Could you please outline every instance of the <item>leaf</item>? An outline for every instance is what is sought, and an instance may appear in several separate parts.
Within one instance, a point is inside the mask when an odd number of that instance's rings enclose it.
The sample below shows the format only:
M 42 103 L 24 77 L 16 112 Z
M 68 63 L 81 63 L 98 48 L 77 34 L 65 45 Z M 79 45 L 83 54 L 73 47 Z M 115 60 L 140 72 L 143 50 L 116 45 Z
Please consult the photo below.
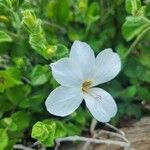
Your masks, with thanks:
M 56 121 L 56 128 L 55 135 L 55 139 L 66 136 L 67 135 L 66 126 L 65 128 L 65 123 L 64 123 L 60 121 Z
M 130 78 L 138 78 L 138 80 L 143 73 L 145 69 L 144 70 L 144 66 L 143 66 L 136 61 L 134 57 L 130 57 L 130 59 L 128 59 L 126 64 L 124 70 L 125 75 L 129 77 Z M 133 68 L 134 65 L 134 70 Z
M 135 95 L 137 92 L 137 87 L 135 86 L 129 86 L 129 87 L 122 91 L 122 92 L 119 97 L 122 97 L 120 98 L 127 100 L 128 102 L 131 98 L 132 101 L 132 99 Z
M 126 0 L 125 2 L 126 10 L 127 12 L 133 15 L 135 15 L 139 9 L 140 9 L 142 5 L 141 4 L 141 0 Z
M 111 94 L 114 98 L 119 97 L 121 92 L 122 92 L 123 88 L 120 82 L 116 80 L 111 81 L 108 85 L 108 89 L 107 87 L 109 93 L 111 93 Z
M 4 31 L 0 31 L 0 43 L 3 42 L 12 42 L 12 38 L 5 32 Z
M 139 78 L 140 78 L 141 81 L 144 81 L 150 83 L 150 70 L 148 69 L 144 70 L 144 71 Z
M 149 18 L 150 20 L 150 2 L 146 5 L 145 12 L 145 16 Z
M 33 86 L 41 85 L 46 83 L 50 78 L 50 67 L 47 65 L 41 66 L 43 65 L 36 65 L 33 70 L 32 70 L 30 75 L 31 83 Z
M 68 0 L 56 0 L 55 14 L 56 16 L 57 22 L 61 24 L 66 24 L 67 23 L 69 18 L 68 19 L 69 15 L 69 5 Z
M 21 82 L 20 81 L 16 79 L 12 76 L 11 75 L 9 71 L 5 70 L 6 71 L 0 71 L 0 92 L 4 92 L 4 90 L 14 86 L 17 85 L 21 84 Z
M 32 29 L 34 29 L 35 28 L 37 19 L 33 11 L 28 9 L 23 11 L 22 12 L 23 17 L 22 21 L 26 26 L 29 30 L 31 30 L 32 33 Z
M 26 58 L 27 57 L 17 57 L 13 58 L 13 60 L 17 67 L 18 68 L 20 69 L 26 66 L 27 65 Z
M 148 89 L 148 87 L 143 88 L 145 87 L 141 87 L 138 89 L 138 93 L 139 99 L 141 99 L 143 101 L 148 101 L 149 103 L 150 99 L 149 100 L 150 97 L 150 93 Z
M 27 10 L 29 9 L 22 11 L 23 16 L 22 21 L 30 34 L 29 37 L 29 42 L 31 46 L 35 51 L 46 59 L 50 59 L 55 51 L 56 47 L 57 46 L 51 45 L 49 45 L 49 43 L 47 41 L 44 30 L 42 27 L 42 22 L 41 20 L 36 18 L 35 13 L 31 10 Z
M 4 149 L 7 145 L 9 141 L 8 136 L 8 135 L 5 129 L 0 128 L 0 150 L 4 150 Z
M 65 45 L 61 44 L 57 44 L 56 47 L 55 53 L 53 54 L 52 58 L 57 60 L 67 56 L 69 55 L 69 51 L 67 47 Z
M 119 44 L 121 45 L 117 45 L 119 46 L 115 49 L 117 49 L 117 53 L 118 53 L 122 60 L 124 60 L 126 56 L 127 48 L 123 45 Z
M 142 32 L 148 27 L 150 26 L 150 24 L 148 20 L 146 18 L 137 16 L 136 17 L 130 16 L 128 17 L 127 17 L 125 22 L 122 27 L 122 31 L 124 38 L 128 41 L 132 40 L 134 38 L 140 34 Z
M 9 130 L 12 131 L 17 131 L 17 125 L 13 122 L 12 118 L 4 118 L 1 120 L 1 124 Z
M 66 131 L 69 136 L 78 135 L 80 135 L 81 131 L 81 128 L 80 130 L 79 126 L 76 125 L 70 122 L 71 123 L 67 123 L 66 126 L 67 131 L 66 129 Z
M 41 122 L 39 121 L 33 126 L 32 131 L 32 135 L 31 133 L 32 138 L 33 138 L 37 139 L 40 143 L 47 147 L 52 147 L 54 144 L 54 139 L 56 127 L 56 123 L 54 122 L 47 122 L 49 123 L 45 122 Z
M 74 25 L 73 27 L 71 26 L 69 27 L 68 32 L 68 36 L 71 41 L 79 40 L 83 40 L 85 37 L 85 28 L 84 30 L 80 28 L 79 27 Z
M 72 117 L 73 120 L 80 124 L 82 125 L 80 126 L 84 125 L 84 124 L 86 120 L 85 116 L 86 118 L 85 113 L 85 111 L 79 107 L 77 110 L 78 111 L 74 111 L 76 112 L 72 113 L 70 117 Z
M 16 86 L 7 90 L 6 91 L 6 95 L 7 97 L 13 104 L 18 105 L 23 101 L 26 100 L 26 99 L 28 95 L 31 91 L 31 87 L 28 85 L 18 85 L 20 86 Z
M 140 106 L 135 104 L 129 104 L 126 108 L 126 113 L 130 116 L 128 117 L 132 117 L 132 116 L 138 119 L 141 117 L 142 113 Z
M 87 19 L 88 23 L 91 23 L 97 21 L 100 17 L 100 11 L 99 4 L 97 2 L 93 2 L 93 4 L 92 2 L 88 9 L 87 14 Z
M 26 113 L 28 112 L 23 111 L 20 111 L 16 112 L 13 114 L 11 116 L 12 119 L 14 124 L 17 126 L 17 131 L 21 131 L 28 127 L 30 122 L 30 118 L 28 114 Z

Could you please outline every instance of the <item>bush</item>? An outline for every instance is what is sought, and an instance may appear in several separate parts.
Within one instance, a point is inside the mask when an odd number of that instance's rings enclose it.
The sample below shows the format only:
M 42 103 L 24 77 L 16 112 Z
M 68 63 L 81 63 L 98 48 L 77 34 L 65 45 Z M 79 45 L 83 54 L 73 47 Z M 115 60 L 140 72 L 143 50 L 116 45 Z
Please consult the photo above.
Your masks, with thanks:
M 0 140 L 0 150 L 10 150 L 15 143 L 24 143 L 28 144 L 37 140 L 45 146 L 50 147 L 54 145 L 54 140 L 59 137 L 70 135 L 79 135 L 83 130 L 88 127 L 92 118 L 88 111 L 84 109 L 84 103 L 76 112 L 65 118 L 60 118 L 50 115 L 45 108 L 45 101 L 50 92 L 59 85 L 52 76 L 49 64 L 63 57 L 68 56 L 69 50 L 71 45 L 74 40 L 80 40 L 85 41 L 92 47 L 96 54 L 108 47 L 112 47 L 120 56 L 122 60 L 122 71 L 116 79 L 101 86 L 113 95 L 118 104 L 118 114 L 111 120 L 111 124 L 118 125 L 125 117 L 139 119 L 144 113 L 142 107 L 142 103 L 149 103 L 150 94 L 148 89 L 150 81 L 150 60 L 149 62 L 150 52 L 149 50 L 150 46 L 150 5 L 147 1 L 133 0 L 111 0 L 109 1 L 99 0 L 40 0 L 36 1 L 20 0 L 0 0 L 0 89 Z

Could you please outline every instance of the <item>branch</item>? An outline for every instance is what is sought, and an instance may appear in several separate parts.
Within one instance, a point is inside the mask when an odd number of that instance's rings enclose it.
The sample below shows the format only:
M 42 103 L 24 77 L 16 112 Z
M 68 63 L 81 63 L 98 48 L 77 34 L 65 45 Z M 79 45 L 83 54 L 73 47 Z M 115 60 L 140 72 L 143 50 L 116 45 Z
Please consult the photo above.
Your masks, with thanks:
M 119 133 L 123 136 L 125 136 L 125 133 L 114 126 L 108 123 L 104 123 L 107 124 L 105 125 Z
M 80 141 L 87 142 L 88 141 L 92 143 L 99 144 L 115 145 L 121 145 L 119 146 L 126 148 L 127 150 L 130 146 L 130 144 L 125 142 L 110 140 L 102 140 L 94 138 L 90 138 L 79 136 L 68 136 L 70 137 L 58 138 L 56 141 L 56 145 L 55 150 L 58 150 L 59 146 L 61 142 L 70 141 Z
M 17 144 L 13 146 L 13 150 L 14 149 L 27 150 L 34 150 L 32 148 L 24 146 L 25 145 L 19 144 Z

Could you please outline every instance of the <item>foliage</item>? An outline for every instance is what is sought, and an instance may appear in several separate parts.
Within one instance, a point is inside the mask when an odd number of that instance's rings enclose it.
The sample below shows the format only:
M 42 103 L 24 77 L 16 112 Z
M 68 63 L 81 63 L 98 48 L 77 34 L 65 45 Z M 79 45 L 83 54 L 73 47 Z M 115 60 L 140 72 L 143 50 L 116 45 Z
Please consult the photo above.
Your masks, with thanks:
M 87 109 L 85 111 L 84 103 L 77 111 L 65 118 L 58 118 L 49 114 L 46 110 L 44 103 L 48 95 L 58 84 L 53 78 L 50 69 L 48 65 L 52 62 L 68 55 L 69 50 L 72 43 L 75 39 L 86 41 L 94 50 L 96 55 L 105 48 L 111 47 L 121 56 L 122 62 L 122 71 L 116 79 L 102 86 L 113 95 L 118 104 L 118 112 L 116 116 L 111 122 L 116 125 L 125 118 L 140 118 L 145 112 L 142 108 L 143 103 L 148 104 L 150 95 L 148 87 L 150 82 L 150 50 L 150 2 L 137 0 L 110 0 L 106 1 L 102 0 L 37 0 L 30 1 L 26 0 L 0 0 L 0 140 L 0 150 L 10 150 L 15 143 L 19 143 L 24 141 L 28 144 L 31 137 L 34 142 L 37 140 L 45 146 L 49 147 L 54 145 L 54 140 L 59 137 L 81 134 L 84 128 L 88 128 L 92 118 Z

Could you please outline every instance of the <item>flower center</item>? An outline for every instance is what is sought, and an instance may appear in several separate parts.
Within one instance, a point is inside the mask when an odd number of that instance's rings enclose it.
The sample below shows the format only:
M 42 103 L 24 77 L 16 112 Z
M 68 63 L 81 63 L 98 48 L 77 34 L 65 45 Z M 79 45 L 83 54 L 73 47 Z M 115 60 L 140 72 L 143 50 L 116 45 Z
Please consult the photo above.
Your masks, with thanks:
M 90 81 L 85 81 L 82 85 L 82 91 L 88 93 L 91 85 L 93 83 Z

